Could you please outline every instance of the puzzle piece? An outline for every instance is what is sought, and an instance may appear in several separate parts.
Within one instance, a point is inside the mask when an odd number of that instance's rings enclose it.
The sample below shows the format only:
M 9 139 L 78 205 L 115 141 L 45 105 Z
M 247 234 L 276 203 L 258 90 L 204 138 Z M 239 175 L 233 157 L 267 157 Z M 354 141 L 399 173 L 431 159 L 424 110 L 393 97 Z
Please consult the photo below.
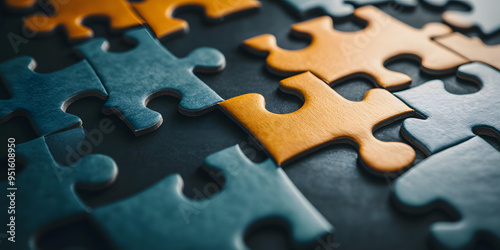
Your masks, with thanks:
M 248 48 L 257 53 L 269 53 L 266 61 L 269 69 L 274 73 L 280 75 L 287 75 L 306 71 L 310 71 L 328 83 L 338 80 L 354 77 L 358 75 L 368 75 L 374 78 L 377 84 L 391 90 L 408 86 L 411 81 L 410 77 L 404 74 L 388 70 L 384 67 L 384 63 L 392 58 L 408 57 L 408 55 L 414 55 L 421 58 L 424 71 L 432 73 L 452 71 L 456 67 L 468 61 L 465 59 L 441 47 L 430 39 L 435 36 L 451 33 L 451 29 L 444 24 L 434 23 L 427 24 L 423 29 L 417 30 L 391 17 L 373 6 L 366 6 L 355 9 L 355 15 L 369 22 L 368 26 L 363 30 L 355 32 L 340 32 L 333 29 L 331 18 L 326 16 L 317 18 L 300 23 L 292 25 L 292 31 L 312 36 L 311 44 L 304 49 L 290 51 L 279 48 L 273 35 L 267 34 L 248 39 L 244 43 Z
M 55 163 L 45 142 L 46 138 L 42 137 L 20 145 L 16 147 L 18 163 L 20 157 L 24 160 L 26 168 L 19 173 L 19 164 L 16 169 L 15 185 L 19 190 L 8 190 L 9 185 L 7 181 L 0 182 L 4 190 L 8 192 L 15 192 L 15 223 L 16 249 L 35 249 L 34 240 L 39 232 L 55 225 L 59 219 L 68 218 L 84 212 L 89 208 L 81 202 L 75 192 L 75 185 L 87 189 L 97 190 L 110 185 L 114 180 L 118 171 L 115 162 L 109 157 L 102 155 L 89 155 L 70 167 L 61 167 Z M 10 203 L 10 197 L 1 195 L 2 204 Z M 1 223 L 7 225 L 10 216 L 2 216 Z
M 449 35 L 435 38 L 435 41 L 459 54 L 468 59 L 472 61 L 476 61 L 484 63 L 496 68 L 496 69 L 500 70 L 500 45 L 494 45 L 490 46 L 483 43 L 480 38 L 476 37 L 470 38 L 460 33 L 456 32 Z
M 447 11 L 443 13 L 442 18 L 445 22 L 455 27 L 466 29 L 476 26 L 485 34 L 492 34 L 500 29 L 500 16 L 497 14 L 500 10 L 500 2 L 496 0 L 481 0 L 477 1 L 471 0 L 423 0 L 426 2 L 434 6 L 443 7 L 448 3 L 453 1 L 466 4 L 472 9 L 469 11 Z
M 395 93 L 394 94 L 415 110 L 428 118 L 424 120 L 413 118 L 405 120 L 402 127 L 403 135 L 427 154 L 431 154 L 462 142 L 475 136 L 472 130 L 482 127 L 486 127 L 500 131 L 500 118 L 498 114 L 500 107 L 500 98 L 498 98 L 500 91 L 500 72 L 492 68 L 481 63 L 476 63 L 465 64 L 459 68 L 459 77 L 470 79 L 478 78 L 482 88 L 476 93 L 464 95 L 457 95 L 451 94 L 445 90 L 444 83 L 439 80 L 430 81 L 418 87 Z
M 373 89 L 368 91 L 363 101 L 359 102 L 353 102 L 345 99 L 309 71 L 280 81 L 284 92 L 293 93 L 301 92 L 305 100 L 304 105 L 298 110 L 288 114 L 275 114 L 265 110 L 265 99 L 260 94 L 248 94 L 232 98 L 220 103 L 222 107 L 257 138 L 278 164 L 281 164 L 335 140 L 348 139 L 358 145 L 362 160 L 373 169 L 379 171 L 394 171 L 405 167 L 413 162 L 415 155 L 414 150 L 406 144 L 398 142 L 384 142 L 375 138 L 372 133 L 377 126 L 382 123 L 386 124 L 411 113 L 413 109 L 409 108 L 387 91 L 382 89 Z
M 7 6 L 8 6 L 15 9 L 29 8 L 35 5 L 35 4 L 37 0 L 6 0 L 6 2 Z
M 97 76 L 87 61 L 82 61 L 76 64 L 61 70 L 52 73 L 44 74 L 40 74 L 33 71 L 36 66 L 35 61 L 30 57 L 18 57 L 7 62 L 0 64 L 0 73 L 7 84 L 12 94 L 12 98 L 4 100 L 0 100 L 0 122 L 4 122 L 14 115 L 21 113 L 27 113 L 31 119 L 37 133 L 42 136 L 46 135 L 71 127 L 76 127 L 82 124 L 80 118 L 71 114 L 65 113 L 66 108 L 73 102 L 83 97 L 90 96 L 105 98 L 106 92 Z
M 119 0 L 72 0 L 61 3 L 56 0 L 48 0 L 53 6 L 57 6 L 55 15 L 51 16 L 36 14 L 27 18 L 24 23 L 27 28 L 33 31 L 42 33 L 54 31 L 59 26 L 64 26 L 68 34 L 71 39 L 80 39 L 92 37 L 93 33 L 91 29 L 84 26 L 82 23 L 88 17 L 102 16 L 109 17 L 111 28 L 116 29 L 123 29 L 143 24 L 142 19 L 135 13 L 127 1 Z
M 500 238 L 500 199 L 500 189 L 498 185 L 500 181 L 500 153 L 480 137 L 475 137 L 465 142 L 432 156 L 413 168 L 396 180 L 394 187 L 395 197 L 404 208 L 419 209 L 439 206 L 442 202 L 454 208 L 460 215 L 460 221 L 434 223 L 431 227 L 431 233 L 435 241 L 442 247 L 446 249 L 472 249 L 473 237 L 487 233 L 493 235 L 498 242 Z
M 212 170 L 221 171 L 226 181 L 222 190 L 214 196 L 204 200 L 190 200 L 182 194 L 182 178 L 177 174 L 169 176 L 150 188 L 130 198 L 94 210 L 92 214 L 97 223 L 101 225 L 119 249 L 246 249 L 243 239 L 246 230 L 257 223 L 272 219 L 279 221 L 284 220 L 291 227 L 291 236 L 297 244 L 311 243 L 316 239 L 333 231 L 333 227 L 306 199 L 288 178 L 282 169 L 277 166 L 269 159 L 261 163 L 254 163 L 247 158 L 237 145 L 207 156 L 204 163 Z
M 203 7 L 205 12 L 205 16 L 212 20 L 221 19 L 227 16 L 243 11 L 258 8 L 261 6 L 260 2 L 255 0 L 172 0 L 168 1 L 160 0 L 143 0 L 145 1 L 132 3 L 133 6 L 137 11 L 146 21 L 158 38 L 164 37 L 168 35 L 183 31 L 187 33 L 189 27 L 187 22 L 173 17 L 173 15 L 177 9 L 188 6 L 196 6 Z
M 90 62 L 101 79 L 109 94 L 110 98 L 104 105 L 104 113 L 116 113 L 133 130 L 136 135 L 140 135 L 156 129 L 162 124 L 162 118 L 160 114 L 147 108 L 147 103 L 155 97 L 167 94 L 182 97 L 179 106 L 181 112 L 188 115 L 197 115 L 202 114 L 222 100 L 217 94 L 198 78 L 194 75 L 193 71 L 214 72 L 222 70 L 225 65 L 225 59 L 222 53 L 215 49 L 206 47 L 197 49 L 185 58 L 179 59 L 167 50 L 143 28 L 126 32 L 126 35 L 138 41 L 138 45 L 130 51 L 116 53 L 103 50 L 107 45 L 106 39 L 95 39 L 77 47 Z

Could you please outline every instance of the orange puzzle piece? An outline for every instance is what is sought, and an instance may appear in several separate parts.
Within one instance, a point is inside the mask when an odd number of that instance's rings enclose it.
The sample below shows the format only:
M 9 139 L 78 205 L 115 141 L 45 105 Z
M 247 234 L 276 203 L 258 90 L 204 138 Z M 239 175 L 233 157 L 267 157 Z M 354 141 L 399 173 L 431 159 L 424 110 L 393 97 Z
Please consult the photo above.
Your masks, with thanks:
M 104 16 L 109 18 L 112 29 L 121 29 L 139 25 L 143 23 L 142 19 L 135 13 L 129 3 L 123 0 L 68 0 L 64 1 L 52 0 L 48 1 L 55 7 L 56 11 L 55 16 L 49 16 L 37 14 L 29 17 L 25 20 L 25 26 L 29 29 L 38 32 L 50 32 L 56 29 L 60 25 L 64 26 L 68 34 L 71 39 L 79 39 L 92 37 L 93 33 L 90 28 L 83 26 L 82 22 L 88 17 Z
M 275 114 L 266 110 L 263 96 L 254 93 L 238 96 L 219 103 L 222 108 L 231 115 L 259 140 L 279 165 L 312 150 L 338 139 L 348 139 L 358 145 L 362 160 L 369 166 L 378 171 L 394 171 L 405 167 L 412 163 L 415 157 L 415 151 L 409 145 L 399 142 L 386 142 L 376 139 L 371 132 L 379 125 L 386 124 L 396 119 L 402 118 L 411 114 L 414 111 L 385 89 L 372 89 L 368 91 L 363 101 L 357 102 L 346 100 L 325 83 L 309 72 L 307 72 L 280 81 L 282 90 L 289 93 L 302 93 L 305 100 L 303 106 L 297 111 L 287 114 Z
M 188 25 L 186 21 L 179 19 L 173 17 L 174 11 L 180 7 L 189 6 L 199 6 L 204 8 L 206 16 L 210 19 L 219 19 L 232 14 L 242 11 L 260 7 L 260 2 L 255 0 L 171 0 L 167 1 L 163 0 L 143 0 L 145 1 L 133 3 L 132 4 L 137 11 L 147 22 L 157 37 L 161 38 L 174 33 L 188 30 Z
M 494 45 L 490 46 L 483 43 L 480 38 L 476 37 L 470 38 L 460 33 L 456 32 L 449 35 L 435 38 L 435 41 L 442 45 L 472 61 L 482 62 L 496 68 L 496 69 L 500 70 L 500 45 Z
M 308 70 L 330 84 L 334 81 L 361 75 L 368 75 L 374 78 L 377 84 L 385 88 L 393 90 L 405 87 L 411 82 L 411 78 L 404 74 L 388 70 L 384 67 L 384 63 L 390 59 L 395 58 L 416 56 L 422 59 L 423 71 L 435 73 L 449 73 L 458 66 L 467 62 L 467 60 L 452 52 L 443 48 L 431 40 L 432 37 L 447 34 L 453 31 L 444 24 L 436 23 L 428 24 L 420 30 L 411 27 L 395 19 L 373 6 L 366 6 L 355 9 L 354 15 L 369 22 L 365 29 L 355 32 L 342 32 L 333 30 L 331 17 L 325 16 L 292 25 L 292 30 L 297 33 L 312 36 L 312 40 L 309 46 L 300 50 L 285 50 L 278 47 L 274 35 L 266 34 L 248 39 L 244 43 L 250 50 L 259 53 L 269 53 L 266 61 L 269 69 L 275 74 L 288 75 Z
M 9 7 L 16 8 L 27 8 L 31 7 L 35 4 L 37 0 L 7 0 L 6 2 Z

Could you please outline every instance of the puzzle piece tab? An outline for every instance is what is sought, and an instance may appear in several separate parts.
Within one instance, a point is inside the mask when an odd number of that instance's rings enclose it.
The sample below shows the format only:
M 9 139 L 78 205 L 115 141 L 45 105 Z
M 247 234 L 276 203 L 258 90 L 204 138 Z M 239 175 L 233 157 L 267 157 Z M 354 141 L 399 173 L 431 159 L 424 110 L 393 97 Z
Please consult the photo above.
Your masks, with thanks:
M 478 78 L 479 82 L 482 86 L 478 92 L 472 94 L 462 95 L 455 95 L 446 91 L 443 82 L 439 80 L 430 81 L 414 88 L 399 92 L 394 93 L 394 94 L 419 113 L 426 117 L 425 120 L 414 118 L 407 119 L 403 122 L 402 131 L 406 138 L 417 146 L 427 154 L 431 154 L 462 142 L 475 136 L 473 129 L 484 127 L 490 128 L 500 132 L 500 116 L 497 114 L 500 109 L 500 72 L 484 64 L 475 62 L 459 67 L 459 77 L 472 80 Z
M 287 114 L 275 114 L 266 110 L 264 98 L 258 94 L 247 94 L 232 98 L 220 103 L 223 108 L 256 137 L 278 164 L 280 164 L 339 139 L 348 139 L 358 145 L 362 160 L 369 166 L 378 171 L 394 171 L 405 167 L 412 163 L 416 154 L 409 145 L 398 142 L 384 142 L 375 138 L 371 132 L 381 123 L 386 123 L 410 114 L 412 110 L 405 105 L 390 93 L 382 89 L 373 89 L 368 91 L 363 101 L 359 102 L 353 102 L 345 99 L 326 84 L 308 71 L 281 81 L 281 86 L 284 92 L 293 93 L 301 92 L 305 100 L 303 106 L 297 111 Z
M 500 190 L 499 186 L 500 180 L 500 153 L 480 137 L 475 137 L 469 140 L 430 157 L 411 169 L 396 181 L 394 187 L 395 196 L 399 203 L 405 208 L 413 210 L 439 206 L 439 202 L 443 202 L 456 210 L 460 215 L 460 221 L 434 223 L 430 229 L 434 240 L 445 249 L 472 249 L 472 244 L 475 237 L 481 234 L 491 234 L 500 243 L 500 199 Z
M 221 171 L 226 180 L 223 189 L 217 194 L 205 200 L 189 200 L 182 192 L 182 178 L 177 174 L 169 176 L 150 188 L 132 197 L 119 202 L 95 209 L 92 215 L 119 249 L 246 249 L 243 238 L 247 229 L 257 223 L 272 220 L 283 220 L 290 226 L 292 239 L 298 244 L 311 243 L 316 239 L 333 231 L 333 227 L 326 220 L 306 199 L 288 178 L 282 169 L 277 166 L 269 159 L 261 163 L 254 163 L 247 158 L 237 145 L 213 154 L 206 158 L 205 163 L 212 170 Z
M 93 33 L 91 29 L 84 26 L 82 23 L 86 18 L 100 16 L 104 16 L 109 18 L 111 28 L 116 29 L 123 29 L 140 25 L 144 22 L 133 10 L 129 3 L 123 0 L 71 0 L 61 3 L 56 0 L 48 0 L 55 7 L 56 11 L 55 15 L 51 16 L 36 14 L 27 18 L 24 23 L 27 28 L 33 31 L 42 33 L 54 31 L 59 26 L 64 26 L 70 39 L 80 39 L 92 37 Z
M 167 1 L 161 0 L 143 0 L 145 1 L 132 3 L 137 12 L 145 19 L 157 37 L 161 38 L 171 34 L 183 31 L 186 32 L 189 28 L 188 24 L 186 21 L 172 17 L 174 13 L 178 8 L 189 6 L 194 6 L 203 7 L 205 12 L 206 17 L 212 20 L 221 19 L 227 16 L 243 11 L 257 8 L 261 5 L 259 1 L 253 0 L 171 0 Z
M 366 6 L 355 9 L 355 15 L 369 22 L 365 29 L 355 32 L 341 32 L 333 29 L 331 17 L 324 16 L 293 25 L 292 31 L 312 36 L 312 40 L 309 46 L 303 49 L 290 51 L 279 48 L 273 35 L 267 34 L 248 39 L 244 43 L 250 50 L 260 54 L 269 53 L 266 60 L 268 67 L 273 73 L 281 75 L 288 75 L 306 71 L 310 71 L 328 83 L 338 80 L 354 77 L 358 75 L 368 75 L 374 78 L 377 84 L 388 89 L 399 89 L 409 85 L 411 78 L 404 74 L 388 70 L 384 67 L 384 63 L 390 59 L 397 57 L 408 57 L 408 55 L 415 55 L 422 59 L 422 68 L 425 72 L 436 73 L 450 72 L 458 66 L 467 62 L 467 60 L 450 51 L 443 48 L 431 40 L 432 37 L 447 34 L 453 31 L 444 24 L 434 23 L 427 24 L 422 30 L 415 29 L 395 19 L 373 6 Z
M 16 150 L 18 162 L 23 158 L 26 168 L 19 173 L 19 164 L 16 171 L 15 185 L 19 190 L 7 191 L 15 193 L 16 221 L 15 239 L 16 249 L 35 249 L 34 240 L 37 234 L 55 224 L 57 220 L 71 217 L 85 212 L 88 208 L 78 197 L 75 191 L 75 185 L 87 189 L 97 190 L 109 186 L 116 178 L 118 169 L 114 161 L 109 157 L 102 155 L 88 155 L 70 167 L 62 167 L 55 163 L 45 142 L 45 138 L 43 137 L 16 146 Z M 8 204 L 10 198 L 3 194 L 0 198 L 3 204 Z M 1 216 L 1 225 L 7 225 L 9 216 Z M 9 186 L 7 181 L 2 181 L 1 185 L 5 191 Z
M 147 103 L 155 97 L 167 94 L 182 97 L 179 106 L 181 112 L 188 115 L 197 115 L 202 114 L 222 100 L 219 96 L 195 75 L 192 71 L 215 72 L 222 70 L 225 65 L 225 59 L 222 53 L 212 48 L 198 48 L 185 58 L 179 59 L 162 46 L 156 39 L 152 37 L 146 29 L 142 28 L 126 32 L 126 35 L 136 40 L 138 44 L 134 49 L 124 52 L 109 52 L 105 50 L 107 43 L 105 39 L 94 39 L 85 44 L 78 46 L 78 50 L 82 52 L 92 65 L 104 84 L 109 95 L 109 99 L 104 105 L 104 113 L 117 113 L 138 136 L 154 130 L 162 124 L 162 118 L 160 114 L 147 108 Z
M 85 60 L 66 68 L 52 73 L 42 74 L 32 71 L 37 66 L 32 57 L 18 57 L 7 62 L 0 64 L 0 74 L 7 84 L 13 98 L 0 100 L 0 122 L 5 121 L 15 114 L 26 113 L 31 119 L 36 131 L 40 135 L 47 135 L 67 128 L 80 126 L 82 122 L 79 117 L 71 114 L 65 113 L 65 109 L 73 102 L 83 97 L 90 96 L 95 96 L 104 99 L 107 94 L 99 79 L 89 64 Z

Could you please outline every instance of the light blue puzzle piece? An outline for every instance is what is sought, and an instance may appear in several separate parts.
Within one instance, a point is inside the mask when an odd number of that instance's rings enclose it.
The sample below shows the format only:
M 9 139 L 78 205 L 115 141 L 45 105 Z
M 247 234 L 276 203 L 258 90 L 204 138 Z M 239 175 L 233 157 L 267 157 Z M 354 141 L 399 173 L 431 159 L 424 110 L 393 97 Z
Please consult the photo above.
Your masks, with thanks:
M 179 105 L 180 112 L 190 115 L 199 115 L 222 100 L 219 96 L 194 74 L 193 71 L 214 72 L 222 70 L 225 65 L 225 59 L 222 53 L 212 48 L 198 48 L 185 58 L 179 59 L 167 50 L 144 28 L 128 31 L 126 35 L 138 41 L 134 49 L 124 52 L 110 52 L 106 50 L 107 44 L 106 39 L 95 39 L 85 44 L 78 46 L 78 50 L 88 59 L 101 79 L 109 94 L 109 99 L 104 105 L 104 113 L 116 113 L 133 131 L 137 136 L 154 130 L 162 124 L 162 118 L 160 114 L 146 107 L 149 100 L 160 95 L 168 94 L 182 98 Z
M 247 249 L 243 239 L 246 229 L 262 220 L 280 219 L 287 222 L 291 229 L 291 235 L 296 243 L 310 243 L 334 229 L 317 210 L 309 203 L 288 178 L 282 169 L 275 165 L 270 159 L 258 164 L 248 160 L 237 145 L 213 154 L 206 158 L 205 164 L 214 170 L 221 171 L 226 181 L 224 187 L 218 194 L 203 200 L 190 200 L 182 194 L 182 178 L 178 175 L 171 175 L 148 189 L 132 197 L 119 202 L 95 209 L 92 215 L 110 237 L 118 249 Z
M 29 115 L 37 133 L 42 136 L 50 134 L 67 128 L 80 126 L 82 122 L 79 117 L 71 114 L 65 113 L 65 109 L 73 102 L 83 97 L 90 96 L 105 98 L 106 92 L 99 79 L 89 64 L 85 60 L 66 68 L 52 73 L 44 74 L 40 74 L 33 71 L 36 65 L 35 61 L 30 57 L 19 57 L 0 64 L 0 74 L 4 79 L 8 86 L 13 97 L 5 100 L 0 100 L 0 123 L 5 121 L 18 112 L 23 112 Z
M 462 142 L 475 136 L 473 132 L 473 128 L 483 127 L 490 128 L 500 132 L 500 117 L 499 113 L 500 107 L 500 72 L 484 64 L 475 62 L 464 65 L 459 67 L 459 77 L 472 79 L 477 77 L 483 87 L 477 92 L 472 94 L 462 95 L 455 95 L 446 91 L 443 82 L 439 80 L 430 81 L 414 88 L 394 93 L 394 94 L 408 105 L 426 117 L 425 120 L 413 118 L 407 119 L 403 122 L 402 132 L 409 141 L 415 144 L 428 154 L 434 153 Z
M 102 155 L 89 155 L 73 165 L 68 167 L 62 167 L 56 164 L 45 142 L 45 138 L 41 137 L 26 143 L 20 144 L 16 147 L 17 163 L 22 159 L 26 168 L 20 173 L 18 164 L 15 179 L 15 186 L 11 186 L 7 181 L 0 182 L 3 190 L 10 192 L 15 192 L 15 243 L 2 240 L 2 244 L 11 244 L 17 249 L 35 249 L 34 240 L 38 233 L 53 226 L 57 220 L 71 217 L 85 212 L 89 208 L 80 201 L 75 192 L 75 185 L 87 189 L 95 190 L 103 188 L 111 184 L 117 176 L 118 169 L 114 161 L 109 157 Z M 10 216 L 0 216 L 0 223 L 5 226 L 9 223 Z M 0 198 L 1 204 L 6 204 L 10 203 L 10 198 L 3 194 Z M 8 190 L 9 187 L 17 187 L 17 190 Z
M 496 238 L 492 240 L 500 241 L 500 153 L 480 137 L 475 137 L 467 141 L 434 155 L 412 168 L 395 182 L 394 191 L 396 199 L 405 208 L 416 209 L 420 208 L 424 209 L 430 206 L 439 206 L 440 201 L 453 207 L 460 215 L 460 220 L 455 222 L 439 222 L 432 225 L 430 230 L 434 240 L 437 244 L 446 249 L 470 249 L 475 237 L 479 234 L 489 234 Z

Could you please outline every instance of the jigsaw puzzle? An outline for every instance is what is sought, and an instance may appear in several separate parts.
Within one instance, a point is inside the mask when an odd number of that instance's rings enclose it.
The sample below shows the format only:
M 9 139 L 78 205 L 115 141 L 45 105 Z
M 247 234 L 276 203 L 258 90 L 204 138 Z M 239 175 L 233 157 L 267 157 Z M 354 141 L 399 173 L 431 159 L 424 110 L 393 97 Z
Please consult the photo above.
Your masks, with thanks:
M 472 249 L 474 238 L 480 235 L 494 237 L 500 244 L 500 202 L 498 198 L 500 194 L 499 182 L 500 184 L 500 153 L 480 137 L 475 137 L 465 142 L 436 154 L 414 167 L 395 181 L 394 190 L 396 199 L 403 208 L 414 210 L 435 207 L 445 204 L 452 207 L 454 211 L 458 212 L 460 220 L 451 222 L 439 222 L 432 225 L 430 230 L 434 240 L 439 246 L 445 249 Z
M 411 89 L 395 93 L 394 94 L 407 104 L 425 117 L 425 120 L 414 118 L 407 119 L 403 122 L 402 131 L 404 136 L 423 151 L 428 154 L 435 153 L 446 148 L 457 144 L 475 136 L 473 129 L 488 128 L 500 131 L 500 116 L 497 114 L 500 109 L 500 98 L 498 98 L 500 91 L 500 72 L 488 66 L 481 63 L 475 62 L 459 67 L 459 77 L 471 80 L 478 80 L 481 88 L 478 92 L 472 94 L 462 95 L 457 95 L 447 92 L 443 82 L 439 80 L 433 80 Z
M 92 214 L 96 221 L 104 230 L 119 249 L 247 249 L 243 240 L 246 230 L 257 223 L 265 221 L 278 223 L 282 220 L 286 221 L 284 226 L 290 226 L 292 239 L 298 244 L 312 243 L 318 238 L 333 231 L 333 227 L 321 215 L 304 197 L 288 178 L 282 169 L 277 166 L 269 159 L 261 163 L 254 163 L 247 158 L 237 145 L 207 156 L 204 163 L 212 170 L 221 171 L 225 178 L 225 185 L 219 193 L 205 200 L 189 200 L 182 192 L 183 185 L 182 178 L 177 174 L 169 176 L 148 189 L 132 197 L 119 202 L 95 209 Z M 136 234 L 140 227 L 141 235 Z
M 413 111 L 384 89 L 372 89 L 367 92 L 363 101 L 357 102 L 346 100 L 322 81 L 309 72 L 306 72 L 281 81 L 281 91 L 294 94 L 301 93 L 305 103 L 299 110 L 285 115 L 272 113 L 266 110 L 264 98 L 258 94 L 248 94 L 232 98 L 220 103 L 222 107 L 252 134 L 256 137 L 278 164 L 285 162 L 333 141 L 341 139 L 349 139 L 359 147 L 359 152 L 363 162 L 375 170 L 385 172 L 398 170 L 407 166 L 415 159 L 415 151 L 406 144 L 398 142 L 384 142 L 375 138 L 372 133 L 375 128 L 382 123 L 385 124 L 411 114 Z
M 106 92 L 99 79 L 89 64 L 85 60 L 66 68 L 52 73 L 42 74 L 33 71 L 37 65 L 32 57 L 19 57 L 0 64 L 0 74 L 7 84 L 12 96 L 10 99 L 0 99 L 0 123 L 9 120 L 13 115 L 27 114 L 31 120 L 33 126 L 38 135 L 43 136 L 65 129 L 78 126 L 82 124 L 81 118 L 71 114 L 65 113 L 66 108 L 73 102 L 83 97 L 90 96 L 94 96 L 103 99 L 106 97 Z
M 367 76 L 374 79 L 376 84 L 390 90 L 400 89 L 410 85 L 411 78 L 405 74 L 389 70 L 384 67 L 385 62 L 396 57 L 408 57 L 412 55 L 417 56 L 422 59 L 422 70 L 429 73 L 448 73 L 458 66 L 467 62 L 464 58 L 443 48 L 430 39 L 435 36 L 444 35 L 453 31 L 445 25 L 437 23 L 429 23 L 420 30 L 415 29 L 391 17 L 373 6 L 366 6 L 355 9 L 354 15 L 368 22 L 368 26 L 363 30 L 356 32 L 340 32 L 333 29 L 331 18 L 326 16 L 317 18 L 293 25 L 292 30 L 297 33 L 313 36 L 309 46 L 303 49 L 290 51 L 279 48 L 273 35 L 267 34 L 248 39 L 244 42 L 245 46 L 253 52 L 259 54 L 269 54 L 266 61 L 269 71 L 279 75 L 288 75 L 306 71 L 310 71 L 328 83 L 362 75 Z
M 17 156 L 23 158 L 26 167 L 24 171 L 15 176 L 15 181 L 4 181 L 0 182 L 5 189 L 11 186 L 19 187 L 19 191 L 15 190 L 9 190 L 15 200 L 15 229 L 16 249 L 36 249 L 34 242 L 35 237 L 41 230 L 45 230 L 56 225 L 57 220 L 69 218 L 85 212 L 90 208 L 81 202 L 75 192 L 75 186 L 95 190 L 105 188 L 115 181 L 118 171 L 116 164 L 110 157 L 102 155 L 91 155 L 83 158 L 75 164 L 69 167 L 61 167 L 54 160 L 45 142 L 45 138 L 41 137 L 16 147 Z M 7 225 L 10 216 L 1 216 L 2 225 Z M 8 204 L 9 196 L 1 195 L 2 204 Z
M 160 0 L 143 0 L 145 1 L 132 3 L 133 6 L 137 11 L 146 21 L 158 38 L 162 38 L 171 34 L 188 31 L 189 27 L 186 21 L 173 17 L 173 15 L 177 9 L 190 6 L 193 7 L 202 7 L 207 18 L 211 20 L 217 20 L 236 13 L 257 8 L 261 5 L 259 1 L 253 0 L 172 0 L 168 1 Z
M 78 50 L 87 58 L 101 79 L 109 95 L 109 99 L 103 107 L 106 114 L 115 113 L 132 129 L 137 136 L 154 130 L 162 124 L 162 118 L 160 114 L 147 108 L 147 104 L 152 98 L 166 94 L 180 97 L 179 110 L 183 113 L 189 115 L 197 115 L 202 114 L 222 100 L 219 96 L 195 75 L 192 71 L 205 72 L 216 72 L 222 70 L 225 65 L 225 58 L 218 50 L 211 48 L 198 48 L 185 58 L 179 59 L 172 54 L 154 39 L 145 28 L 142 28 L 126 32 L 127 36 L 136 40 L 138 45 L 133 49 L 125 52 L 114 53 L 106 51 L 107 42 L 103 39 L 95 39 L 85 44 L 78 46 Z

